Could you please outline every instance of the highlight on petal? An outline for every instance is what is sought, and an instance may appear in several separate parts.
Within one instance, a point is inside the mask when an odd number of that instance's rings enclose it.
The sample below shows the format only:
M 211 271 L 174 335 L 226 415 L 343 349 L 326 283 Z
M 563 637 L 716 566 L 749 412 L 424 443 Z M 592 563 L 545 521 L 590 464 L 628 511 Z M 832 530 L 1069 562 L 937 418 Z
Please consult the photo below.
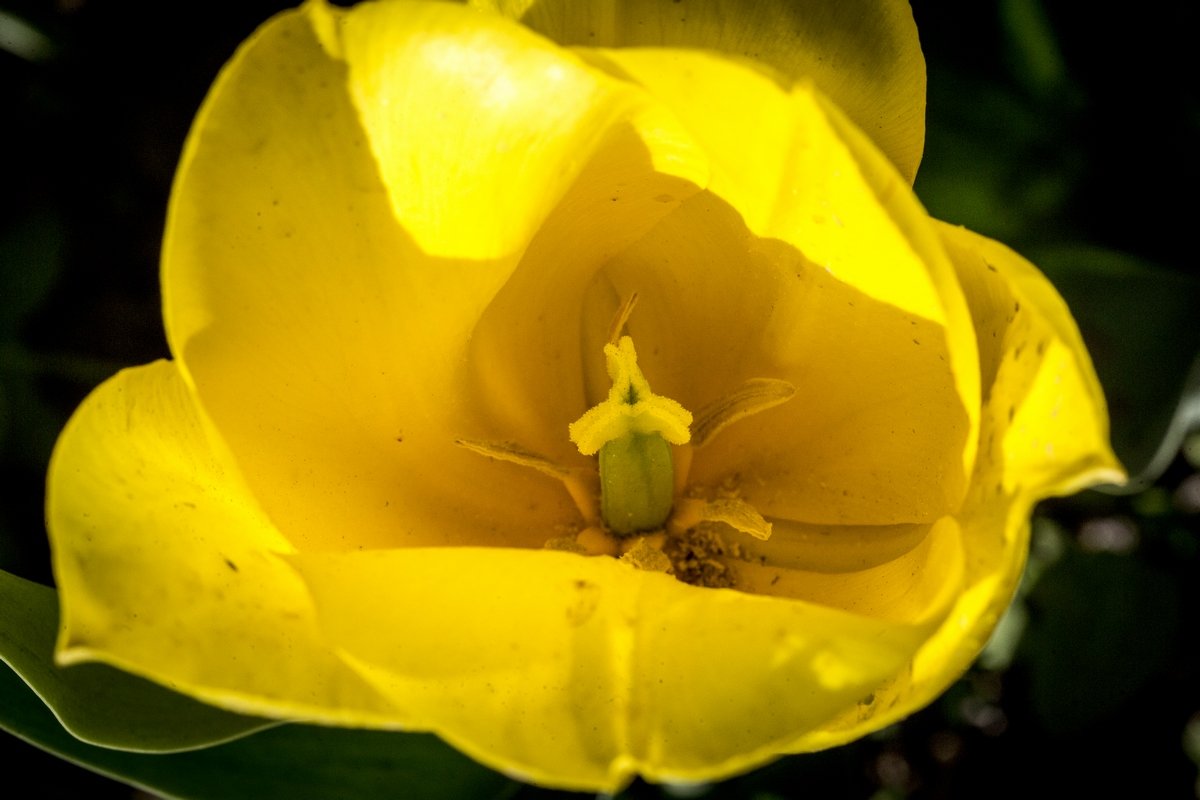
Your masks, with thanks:
M 437 256 L 488 258 L 522 251 L 581 170 L 620 123 L 628 121 L 645 104 L 639 94 L 589 68 L 567 52 L 521 26 L 448 3 L 409 3 L 403 5 L 367 4 L 333 15 L 331 54 L 348 64 L 350 90 L 397 217 L 425 252 Z
M 865 4 L 823 0 L 771 0 L 749 3 L 733 0 L 599 0 L 580 4 L 571 0 L 470 0 L 472 6 L 492 9 L 518 20 L 561 44 L 590 48 L 662 47 L 709 50 L 762 63 L 778 73 L 788 85 L 800 79 L 812 81 L 870 136 L 911 185 L 923 152 L 926 81 L 924 60 L 908 3 L 890 0 Z
M 55 448 L 48 478 L 47 517 L 61 602 L 61 628 L 56 657 L 61 665 L 98 659 L 199 698 L 237 711 L 304 718 L 314 714 L 333 723 L 387 720 L 388 704 L 332 654 L 319 634 L 306 588 L 278 555 L 291 549 L 258 508 L 202 416 L 173 362 L 159 362 L 122 372 L 94 391 L 72 418 Z

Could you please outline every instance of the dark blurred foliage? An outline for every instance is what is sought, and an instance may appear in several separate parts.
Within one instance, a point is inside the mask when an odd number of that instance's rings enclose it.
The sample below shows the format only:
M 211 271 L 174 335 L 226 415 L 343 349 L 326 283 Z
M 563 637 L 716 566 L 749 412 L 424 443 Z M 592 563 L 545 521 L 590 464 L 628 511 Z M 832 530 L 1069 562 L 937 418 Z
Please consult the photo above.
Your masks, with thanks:
M 1200 276 L 1190 243 L 1196 211 L 1200 106 L 1193 40 L 1200 16 L 1195 0 L 1159 0 L 1117 5 L 998 0 L 955 3 L 913 0 L 929 67 L 928 143 L 916 191 L 934 215 L 999 238 L 1032 258 L 1054 279 L 1076 312 L 1111 402 L 1118 453 L 1145 480 L 1134 494 L 1091 493 L 1043 504 L 1036 522 L 1031 565 L 1015 607 L 981 661 L 936 704 L 895 727 L 836 751 L 790 758 L 719 786 L 663 789 L 635 783 L 622 797 L 820 798 L 984 798 L 1020 795 L 1173 798 L 1196 797 L 1200 742 L 1200 440 L 1192 439 L 1190 460 L 1177 452 L 1182 432 L 1177 402 L 1200 348 Z M 171 176 L 191 118 L 221 65 L 254 28 L 282 6 L 268 2 L 214 4 L 0 0 L 0 159 L 0 519 L 0 568 L 51 584 L 42 516 L 43 477 L 55 435 L 83 396 L 112 371 L 167 355 L 159 314 L 157 258 Z M 26 780 L 25 797 L 133 797 L 134 791 L 3 736 L 0 753 L 7 781 Z M 513 787 L 514 798 L 565 796 L 529 787 Z

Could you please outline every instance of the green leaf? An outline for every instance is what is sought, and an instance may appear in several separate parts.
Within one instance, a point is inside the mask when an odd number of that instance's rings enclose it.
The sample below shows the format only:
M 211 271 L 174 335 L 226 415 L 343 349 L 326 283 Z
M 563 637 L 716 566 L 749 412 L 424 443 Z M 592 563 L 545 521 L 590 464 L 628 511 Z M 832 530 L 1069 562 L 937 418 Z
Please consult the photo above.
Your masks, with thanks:
M 1165 270 L 1129 255 L 1096 247 L 1076 245 L 1030 249 L 1027 255 L 1042 268 L 1063 295 L 1078 322 L 1106 394 L 1112 421 L 1112 442 L 1115 450 L 1132 477 L 1124 491 L 1129 494 L 1146 488 L 1164 471 L 1178 452 L 1188 431 L 1200 423 L 1200 326 L 1196 322 L 1196 311 L 1200 306 L 1200 281 L 1191 275 Z
M 964 73 L 943 71 L 930 74 L 926 151 L 913 188 L 933 217 L 964 226 L 1024 251 L 1023 242 L 1076 235 L 1070 219 L 1072 192 L 1087 169 L 1085 155 L 1064 131 L 1061 115 L 1049 114 L 1025 97 L 1002 85 Z
M 19 218 L 0 229 L 0 296 L 5 299 L 0 305 L 0 340 L 15 336 L 20 323 L 41 304 L 56 280 L 62 264 L 63 243 L 66 238 L 65 225 L 55 212 L 41 209 L 27 211 Z
M 337 797 L 499 798 L 512 794 L 517 783 L 468 759 L 432 735 L 323 728 L 303 725 L 280 725 L 219 711 L 104 665 L 82 665 L 59 670 L 51 661 L 58 606 L 52 590 L 0 571 L 0 656 L 13 670 L 0 668 L 0 728 L 67 760 L 166 797 L 224 799 L 282 797 L 297 800 Z M 88 742 L 104 741 L 104 748 Z
M 328 729 L 295 725 L 277 727 L 243 739 L 206 749 L 172 754 L 140 754 L 102 748 L 84 743 L 67 734 L 49 711 L 11 671 L 0 668 L 0 727 L 32 744 L 89 769 L 169 798 L 219 798 L 229 800 L 287 796 L 288 800 L 325 800 L 332 797 L 418 797 L 433 800 L 456 798 L 500 798 L 512 791 L 515 783 L 476 764 L 430 735 Z
M 143 752 L 172 752 L 202 747 L 244 736 L 276 722 L 230 713 L 201 703 L 103 664 L 86 664 L 65 668 L 55 667 L 52 656 L 58 615 L 57 599 L 53 590 L 0 571 L 0 660 L 4 661 L 53 712 L 66 730 L 82 741 L 110 748 Z
M 1030 95 L 1044 101 L 1066 96 L 1070 88 L 1065 64 L 1053 29 L 1041 0 L 1001 0 L 999 7 L 999 20 L 1004 36 L 1004 44 L 1009 67 L 1020 84 Z
M 1068 733 L 1094 726 L 1136 700 L 1171 663 L 1182 629 L 1182 589 L 1175 574 L 1126 555 L 1072 551 L 1047 571 L 1030 596 L 1030 625 L 1018 655 L 1030 668 L 1033 707 L 1045 728 L 1053 732 Z

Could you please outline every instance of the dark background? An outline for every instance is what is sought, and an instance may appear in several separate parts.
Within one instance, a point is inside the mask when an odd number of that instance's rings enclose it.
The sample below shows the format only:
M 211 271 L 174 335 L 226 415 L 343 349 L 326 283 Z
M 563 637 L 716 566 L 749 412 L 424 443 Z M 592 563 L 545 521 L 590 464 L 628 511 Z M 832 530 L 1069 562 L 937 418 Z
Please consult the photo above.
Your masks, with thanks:
M 1200 728 L 1200 588 L 1200 440 L 1166 432 L 1185 392 L 1200 396 L 1186 380 L 1200 350 L 1200 294 L 1195 253 L 1200 112 L 1194 39 L 1200 6 L 1192 0 L 1160 0 L 1114 5 L 997 0 L 950 3 L 916 0 L 914 8 L 929 66 L 928 144 L 916 191 L 934 215 L 998 237 L 1044 267 L 1075 309 L 1109 397 L 1118 453 L 1140 478 L 1139 491 L 1116 497 L 1094 492 L 1042 505 L 1035 523 L 1034 551 L 1020 600 L 982 661 L 931 708 L 864 741 L 826 753 L 788 758 L 743 778 L 675 797 L 987 798 L 1032 792 L 1074 796 L 1199 798 Z M 0 0 L 0 503 L 0 569 L 51 584 L 42 513 L 43 478 L 51 446 L 68 415 L 91 388 L 121 367 L 168 355 L 160 322 L 157 257 L 170 181 L 190 120 L 222 63 L 257 25 L 283 6 L 277 3 L 16 2 Z M 128 798 L 135 792 L 0 734 L 4 781 L 27 780 L 34 788 L 18 796 Z M 637 784 L 626 793 L 632 798 L 665 796 L 663 789 Z M 22 38 L 11 23 L 13 17 L 35 26 L 38 36 Z M 556 794 L 515 786 L 510 797 L 533 798 Z

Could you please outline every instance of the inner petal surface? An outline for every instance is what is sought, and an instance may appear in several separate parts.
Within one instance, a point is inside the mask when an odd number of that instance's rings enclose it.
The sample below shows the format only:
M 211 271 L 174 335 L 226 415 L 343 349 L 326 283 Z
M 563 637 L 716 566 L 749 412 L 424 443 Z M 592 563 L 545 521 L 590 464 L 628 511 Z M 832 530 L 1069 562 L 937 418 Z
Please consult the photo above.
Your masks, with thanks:
M 273 522 L 299 548 L 340 550 L 399 546 L 482 544 L 539 547 L 561 527 L 577 523 L 578 511 L 560 484 L 532 470 L 496 464 L 454 445 L 457 438 L 504 439 L 509 433 L 489 426 L 491 397 L 474 395 L 465 377 L 474 325 L 521 259 L 508 242 L 483 238 L 475 258 L 430 255 L 411 232 L 423 230 L 424 218 L 397 218 L 395 174 L 381 167 L 376 143 L 355 105 L 356 67 L 343 61 L 358 51 L 333 35 L 327 9 L 314 3 L 265 25 L 226 68 L 197 120 L 177 179 L 164 250 L 164 302 L 169 341 L 187 376 Z M 656 171 L 648 144 L 657 123 L 637 93 L 597 74 L 610 89 L 608 110 L 623 120 L 598 134 L 592 117 L 574 120 L 586 139 L 562 166 L 559 184 L 513 198 L 512 207 L 532 220 L 579 182 L 578 174 L 597 159 L 617 160 L 631 177 Z M 487 38 L 495 60 L 521 59 L 523 38 L 498 31 Z M 452 36 L 461 15 L 480 16 L 461 10 L 441 13 L 442 36 Z M 570 125 L 543 128 L 550 144 L 571 143 Z M 689 170 L 693 162 L 675 147 L 672 168 Z M 363 60 L 372 64 L 369 32 L 359 32 Z M 421 86 L 433 105 L 439 86 L 432 79 Z M 389 13 L 405 18 L 407 6 L 397 3 Z M 399 36 L 395 21 L 377 35 Z M 500 149 L 497 170 L 510 165 Z M 480 234 L 460 219 L 464 233 Z

